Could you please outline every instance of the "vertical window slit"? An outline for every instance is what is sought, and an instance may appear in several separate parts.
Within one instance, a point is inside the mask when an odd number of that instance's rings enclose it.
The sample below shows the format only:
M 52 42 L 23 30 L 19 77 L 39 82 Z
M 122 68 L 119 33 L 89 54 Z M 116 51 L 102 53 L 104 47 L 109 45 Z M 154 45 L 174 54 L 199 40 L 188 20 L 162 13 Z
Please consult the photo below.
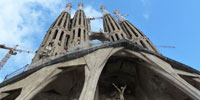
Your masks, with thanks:
M 114 40 L 113 36 L 112 35 L 111 38 L 113 42 Z
M 86 41 L 86 31 L 84 29 L 84 41 Z
M 65 18 L 64 26 L 63 26 L 65 29 L 68 19 L 68 13 Z
M 140 41 L 141 45 L 145 48 L 147 48 L 147 47 L 141 39 Z
M 147 39 L 146 42 L 150 45 L 152 49 L 156 51 L 155 49 L 152 45 Z
M 73 42 L 75 35 L 75 30 L 73 30 L 73 34 L 71 42 Z
M 119 38 L 118 34 L 115 34 L 117 40 L 119 40 Z
M 128 23 L 125 24 L 129 27 L 136 37 L 138 37 L 138 35 Z
M 119 31 L 120 29 L 119 24 L 117 23 L 113 17 L 111 17 L 113 20 L 118 29 Z
M 64 32 L 64 31 L 62 31 L 59 39 L 61 42 Z
M 68 46 L 69 36 L 70 35 L 66 35 L 66 48 Z
M 78 37 L 82 36 L 81 35 L 81 29 L 79 27 L 78 32 Z
M 82 20 L 81 15 L 82 11 L 80 11 L 79 16 L 79 25 L 81 25 L 81 18 Z
M 105 21 L 106 26 L 105 27 L 107 26 L 108 32 L 110 32 L 110 27 L 109 27 L 107 19 L 106 18 L 104 19 Z
M 121 34 L 122 38 L 124 38 L 124 36 L 125 35 Z
M 109 17 L 108 15 L 107 17 L 110 23 L 113 30 L 114 32 L 115 28 L 113 25 L 112 21 Z
M 57 39 L 56 38 L 58 31 L 57 29 L 54 34 L 54 35 L 53 39 Z
M 76 25 L 77 17 L 77 13 L 74 18 L 74 27 Z
M 63 14 L 58 24 L 59 27 L 65 14 Z

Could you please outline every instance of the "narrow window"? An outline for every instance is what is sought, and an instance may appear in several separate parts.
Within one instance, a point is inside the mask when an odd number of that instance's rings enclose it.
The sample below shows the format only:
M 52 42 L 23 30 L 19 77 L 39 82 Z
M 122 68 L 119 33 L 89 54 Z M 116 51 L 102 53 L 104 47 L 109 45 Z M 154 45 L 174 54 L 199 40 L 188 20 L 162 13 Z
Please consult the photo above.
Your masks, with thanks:
M 66 35 L 66 48 L 68 46 L 69 36 L 70 35 Z
M 152 49 L 156 51 L 156 50 L 151 43 L 147 40 L 145 41 L 150 45 Z
M 74 18 L 74 27 L 76 25 L 77 15 L 77 13 Z
M 58 31 L 57 29 L 54 34 L 54 35 L 53 39 L 57 39 L 56 38 Z
M 115 35 L 117 39 L 118 41 L 119 39 L 119 38 L 118 34 L 115 34 Z
M 79 25 L 81 25 L 81 15 L 82 11 L 80 11 L 79 16 Z
M 73 30 L 73 36 L 71 37 L 73 37 L 71 42 L 73 42 L 75 35 L 75 30 Z
M 138 37 L 138 35 L 129 24 L 130 23 L 126 23 L 126 26 L 127 24 L 130 29 L 131 29 L 132 33 L 134 33 L 135 36 Z
M 145 48 L 147 48 L 147 47 L 141 39 L 140 41 L 141 45 Z
M 81 35 L 81 29 L 79 27 L 78 32 L 78 37 L 82 36 Z
M 58 24 L 59 27 L 60 25 L 65 14 L 64 13 L 60 20 Z
M 110 32 L 110 27 L 109 27 L 107 19 L 105 17 L 104 21 L 105 19 L 105 28 L 107 25 L 108 32 Z
M 113 36 L 112 35 L 111 38 L 113 42 L 114 40 Z
M 124 36 L 125 35 L 121 34 L 122 38 L 124 38 Z
M 118 29 L 119 30 L 120 30 L 119 25 L 115 20 L 113 17 L 111 17 L 113 20 Z
M 65 21 L 63 27 L 65 28 L 68 21 L 69 20 L 67 20 L 69 15 L 67 14 L 65 18 Z
M 111 19 L 107 16 L 108 19 L 110 23 L 113 30 L 114 32 L 115 28 L 116 27 L 114 27 Z
M 84 41 L 86 41 L 86 31 L 84 29 Z
M 64 32 L 64 31 L 62 31 L 59 39 L 61 42 Z

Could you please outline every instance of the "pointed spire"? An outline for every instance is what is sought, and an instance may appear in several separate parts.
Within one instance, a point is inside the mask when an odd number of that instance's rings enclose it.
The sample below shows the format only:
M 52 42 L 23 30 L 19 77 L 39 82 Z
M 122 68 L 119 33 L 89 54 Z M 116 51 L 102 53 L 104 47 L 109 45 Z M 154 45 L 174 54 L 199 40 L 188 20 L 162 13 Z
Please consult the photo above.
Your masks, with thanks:
M 80 10 L 84 9 L 83 8 L 83 4 L 84 3 L 80 2 L 78 4 Z
M 127 20 L 127 19 L 120 15 L 118 10 L 114 10 L 114 14 L 116 14 L 116 16 L 118 19 L 120 23 Z
M 64 11 L 70 14 L 71 12 L 72 4 L 71 3 L 67 3 L 66 6 L 66 7 Z
M 107 15 L 108 13 L 109 15 L 109 12 L 105 10 L 105 5 L 104 7 L 102 4 L 101 9 L 103 13 L 103 16 Z

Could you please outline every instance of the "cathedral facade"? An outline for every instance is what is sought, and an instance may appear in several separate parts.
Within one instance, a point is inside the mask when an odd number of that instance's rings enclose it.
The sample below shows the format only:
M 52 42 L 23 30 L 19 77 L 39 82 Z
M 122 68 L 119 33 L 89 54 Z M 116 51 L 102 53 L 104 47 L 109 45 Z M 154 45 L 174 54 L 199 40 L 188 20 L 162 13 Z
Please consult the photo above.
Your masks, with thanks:
M 83 3 L 78 4 L 79 8 L 71 18 L 71 10 L 72 4 L 68 3 L 66 7 L 50 27 L 45 36 L 30 65 L 28 70 L 0 83 L 0 100 L 200 100 L 200 72 L 188 66 L 166 57 L 161 54 L 146 35 L 124 17 L 120 15 L 119 11 L 115 10 L 114 13 L 118 20 L 118 21 L 106 10 L 105 6 L 101 6 L 102 13 L 103 27 L 99 32 L 91 31 L 90 21 L 94 20 L 96 18 L 87 18 L 83 9 Z M 98 39 L 98 43 L 93 41 Z

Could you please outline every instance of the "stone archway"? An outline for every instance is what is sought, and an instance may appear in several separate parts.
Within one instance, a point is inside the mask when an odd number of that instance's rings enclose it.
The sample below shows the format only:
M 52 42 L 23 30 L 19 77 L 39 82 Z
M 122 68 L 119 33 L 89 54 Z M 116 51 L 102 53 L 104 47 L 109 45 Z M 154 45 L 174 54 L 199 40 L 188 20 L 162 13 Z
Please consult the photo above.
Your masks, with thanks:
M 84 73 L 84 66 L 80 66 L 72 69 L 68 68 L 62 68 L 60 69 L 64 71 L 53 77 L 57 77 L 55 79 L 44 87 L 32 100 L 78 100 L 79 97 L 82 90 L 85 79 Z

